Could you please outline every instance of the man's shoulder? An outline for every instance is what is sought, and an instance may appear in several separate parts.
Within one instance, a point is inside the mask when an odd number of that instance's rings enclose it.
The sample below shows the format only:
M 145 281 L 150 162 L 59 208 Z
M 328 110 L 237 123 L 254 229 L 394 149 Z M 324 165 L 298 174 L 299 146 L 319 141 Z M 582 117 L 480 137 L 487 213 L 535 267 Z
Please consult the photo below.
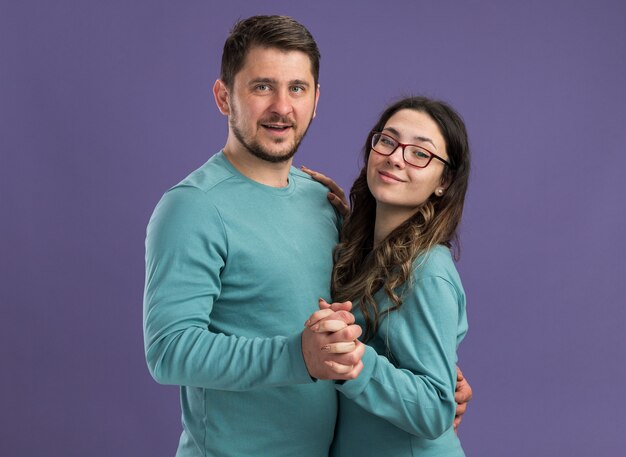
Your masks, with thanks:
M 235 175 L 228 165 L 221 151 L 213 156 L 205 163 L 197 169 L 192 172 L 181 181 L 170 189 L 171 190 L 182 188 L 194 188 L 206 193 L 223 183 L 233 178 Z
M 178 221 L 188 219 L 193 220 L 217 212 L 217 204 L 220 200 L 220 187 L 223 183 L 227 183 L 235 176 L 225 163 L 225 159 L 220 151 L 209 159 L 206 163 L 195 170 L 177 184 L 168 189 L 162 196 L 155 208 L 152 218 L 154 220 L 159 215 L 165 225 L 170 223 L 165 220 Z
M 292 178 L 296 181 L 298 186 L 302 188 L 306 191 L 310 193 L 316 194 L 317 193 L 325 195 L 328 191 L 327 187 L 313 179 L 311 176 L 304 172 L 299 169 L 292 166 L 290 169 L 290 178 Z

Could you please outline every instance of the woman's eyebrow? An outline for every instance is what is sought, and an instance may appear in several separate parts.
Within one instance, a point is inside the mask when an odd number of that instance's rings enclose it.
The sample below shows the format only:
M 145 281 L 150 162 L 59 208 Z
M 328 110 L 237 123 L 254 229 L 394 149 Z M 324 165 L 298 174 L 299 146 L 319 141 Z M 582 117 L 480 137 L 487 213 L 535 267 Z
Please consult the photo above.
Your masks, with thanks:
M 437 151 L 437 148 L 434 143 L 433 140 L 427 137 L 420 136 L 416 136 L 412 138 L 418 142 L 426 142 L 430 143 Z M 382 130 L 384 131 L 388 131 L 396 136 L 400 136 L 400 132 L 396 129 L 393 127 L 386 127 Z

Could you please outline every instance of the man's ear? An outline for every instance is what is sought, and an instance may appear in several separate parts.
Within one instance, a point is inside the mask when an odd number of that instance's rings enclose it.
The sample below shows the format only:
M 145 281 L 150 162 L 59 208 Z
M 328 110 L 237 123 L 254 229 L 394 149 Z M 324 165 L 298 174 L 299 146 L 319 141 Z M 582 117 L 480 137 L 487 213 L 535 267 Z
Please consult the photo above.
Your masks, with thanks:
M 213 93 L 217 107 L 222 114 L 228 116 L 230 113 L 228 90 L 227 86 L 219 79 L 217 79 L 214 84 L 213 89 Z
M 314 106 L 313 119 L 314 117 L 315 119 L 317 106 L 320 94 L 320 86 L 321 85 L 317 84 L 315 98 L 315 104 Z

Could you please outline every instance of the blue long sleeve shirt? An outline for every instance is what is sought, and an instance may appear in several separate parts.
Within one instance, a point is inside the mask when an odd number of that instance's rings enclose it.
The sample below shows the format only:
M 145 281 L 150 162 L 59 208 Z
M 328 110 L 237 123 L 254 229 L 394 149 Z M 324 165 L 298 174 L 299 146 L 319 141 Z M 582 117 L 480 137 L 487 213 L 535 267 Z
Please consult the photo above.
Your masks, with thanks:
M 146 358 L 151 374 L 159 383 L 180 385 L 183 429 L 177 456 L 236 456 L 251 455 L 327 457 L 337 414 L 337 396 L 333 383 L 326 381 L 313 382 L 303 361 L 300 336 L 304 322 L 317 308 L 317 297 L 328 296 L 332 261 L 332 250 L 338 239 L 338 217 L 327 201 L 325 188 L 300 171 L 292 168 L 286 188 L 264 186 L 241 175 L 220 152 L 164 195 L 154 211 L 148 226 L 146 241 L 146 278 L 144 300 L 144 334 Z
M 403 303 L 400 309 L 392 312 L 381 320 L 379 330 L 373 339 L 368 342 L 363 360 L 364 368 L 358 378 L 335 386 L 340 393 L 339 416 L 331 455 L 335 457 L 394 456 L 460 457 L 465 455 L 452 426 L 456 407 L 454 396 L 456 381 L 456 349 L 467 330 L 465 295 L 449 249 L 438 245 L 425 256 L 417 259 L 411 283 L 402 288 Z M 390 301 L 382 290 L 374 296 L 382 311 L 390 305 Z M 354 312 L 358 324 L 364 325 L 364 319 L 357 306 Z

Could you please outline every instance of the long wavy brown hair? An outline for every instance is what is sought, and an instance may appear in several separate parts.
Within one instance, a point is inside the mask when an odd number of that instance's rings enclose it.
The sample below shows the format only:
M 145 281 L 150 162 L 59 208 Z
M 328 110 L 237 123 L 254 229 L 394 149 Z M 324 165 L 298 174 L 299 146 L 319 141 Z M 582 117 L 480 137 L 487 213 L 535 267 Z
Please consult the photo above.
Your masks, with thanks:
M 455 260 L 460 256 L 460 249 L 457 230 L 461 219 L 470 171 L 470 153 L 466 128 L 460 115 L 444 102 L 423 97 L 411 97 L 402 99 L 388 107 L 381 115 L 371 131 L 382 131 L 389 119 L 400 110 L 409 109 L 425 113 L 436 122 L 444 139 L 451 167 L 445 166 L 441 181 L 449 186 L 441 197 L 433 194 L 420 206 L 415 214 L 394 230 L 374 248 L 374 230 L 376 211 L 376 202 L 368 187 L 367 180 L 367 164 L 371 149 L 371 133 L 367 137 L 363 150 L 365 164 L 350 191 L 351 213 L 343 225 L 340 241 L 335 250 L 331 289 L 334 301 L 358 300 L 366 323 L 365 340 L 369 339 L 377 332 L 382 315 L 373 295 L 382 288 L 393 304 L 383 311 L 384 316 L 402 306 L 402 297 L 398 288 L 410 280 L 415 261 L 421 254 L 425 254 L 434 246 L 440 244 L 453 249 Z

